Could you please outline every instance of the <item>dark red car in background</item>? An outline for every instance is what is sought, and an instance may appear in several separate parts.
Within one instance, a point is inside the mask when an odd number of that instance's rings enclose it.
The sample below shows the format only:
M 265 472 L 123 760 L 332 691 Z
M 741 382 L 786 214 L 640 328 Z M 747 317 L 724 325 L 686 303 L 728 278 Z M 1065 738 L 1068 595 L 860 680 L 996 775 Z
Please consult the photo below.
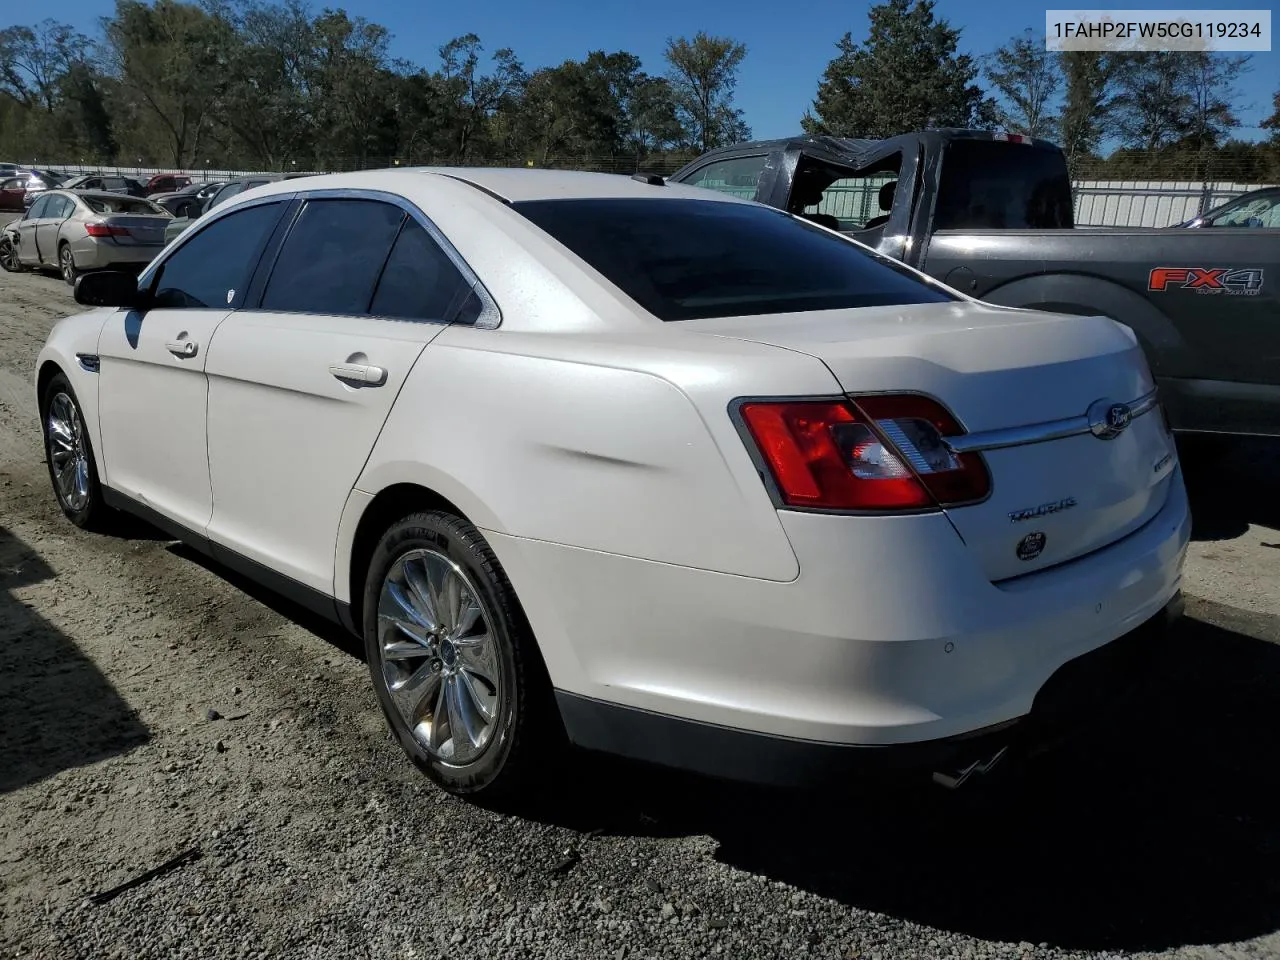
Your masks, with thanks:
M 176 174 L 158 174 L 150 179 L 146 185 L 146 192 L 148 196 L 157 193 L 178 191 L 192 183 L 192 179 L 188 176 Z
M 26 190 L 27 175 L 17 175 L 0 179 L 0 211 L 13 212 L 21 212 L 25 210 L 24 201 Z

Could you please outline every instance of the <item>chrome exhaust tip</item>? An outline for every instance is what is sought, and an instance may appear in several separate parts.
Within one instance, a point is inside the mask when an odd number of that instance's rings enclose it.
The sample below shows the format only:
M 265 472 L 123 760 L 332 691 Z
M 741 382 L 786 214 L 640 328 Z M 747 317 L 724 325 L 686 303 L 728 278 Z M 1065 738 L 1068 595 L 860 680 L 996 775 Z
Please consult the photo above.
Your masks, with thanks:
M 933 782 L 938 784 L 950 790 L 958 789 L 974 775 L 985 775 L 991 772 L 1005 756 L 1009 749 L 1008 745 L 1002 747 L 990 757 L 984 760 L 978 760 L 957 771 L 935 771 L 932 775 Z

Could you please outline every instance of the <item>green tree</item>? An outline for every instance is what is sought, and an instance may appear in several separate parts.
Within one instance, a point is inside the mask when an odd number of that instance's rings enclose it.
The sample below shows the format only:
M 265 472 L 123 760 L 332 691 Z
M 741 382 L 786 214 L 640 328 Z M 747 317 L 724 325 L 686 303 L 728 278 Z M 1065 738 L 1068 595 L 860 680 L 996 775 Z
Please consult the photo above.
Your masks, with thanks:
M 1116 131 L 1126 147 L 1151 151 L 1182 141 L 1197 146 L 1211 146 L 1223 141 L 1232 128 L 1238 125 L 1234 104 L 1237 93 L 1233 84 L 1247 67 L 1247 59 L 1202 51 L 1165 51 L 1120 54 L 1116 58 L 1116 94 L 1112 103 Z
M 527 83 L 519 112 L 524 125 L 526 152 L 543 164 L 550 155 L 611 156 L 617 151 L 620 141 L 618 106 L 606 77 L 585 63 L 569 60 L 557 67 L 536 71 Z
M 1280 144 L 1280 89 L 1275 94 L 1273 102 L 1274 106 L 1273 112 L 1268 118 L 1263 120 L 1261 124 L 1262 128 L 1272 130 L 1271 138 L 1273 142 Z
M 483 48 L 477 35 L 468 34 L 450 41 L 439 49 L 441 64 L 439 79 L 450 109 L 449 126 L 452 140 L 451 160 L 461 162 L 482 151 L 489 122 L 501 111 L 510 112 L 513 104 L 521 98 L 529 76 L 510 48 L 499 49 L 492 57 L 493 70 L 485 74 L 480 68 L 480 54 Z
M 679 117 L 675 93 L 668 79 L 641 74 L 634 88 L 626 115 L 628 148 L 638 159 L 654 151 L 674 149 L 689 139 Z M 743 131 L 742 140 L 749 139 L 749 132 Z
M 1099 51 L 1069 51 L 1059 54 L 1059 61 L 1065 81 L 1065 92 L 1059 124 L 1059 141 L 1070 162 L 1095 155 L 1110 128 L 1115 61 Z
M 283 166 L 289 158 L 312 157 L 314 120 L 308 82 L 315 35 L 310 17 L 299 0 L 273 5 L 251 0 L 229 13 L 239 41 L 230 45 L 226 83 L 219 105 L 218 117 L 228 136 L 227 150 L 234 156 L 252 160 L 272 168 Z
M 1194 145 L 1204 147 L 1213 147 L 1225 141 L 1232 129 L 1239 125 L 1235 107 L 1239 92 L 1235 85 L 1240 76 L 1249 69 L 1249 57 L 1201 51 L 1183 53 L 1183 79 L 1189 99 L 1188 110 L 1183 122 L 1183 139 Z
M 63 124 L 58 143 L 52 149 L 70 148 L 75 155 L 109 163 L 114 159 L 118 148 L 102 79 L 83 61 L 72 65 L 60 82 Z
M 372 158 L 390 158 L 395 151 L 399 137 L 395 109 L 395 80 L 388 63 L 389 32 L 384 27 L 339 10 L 325 10 L 311 25 L 313 52 L 308 66 L 306 81 L 318 132 L 315 144 L 317 156 L 333 166 L 348 158 L 364 161 Z
M 153 5 L 134 0 L 117 0 L 116 13 L 103 23 L 109 75 L 117 82 L 116 135 L 127 131 L 130 139 L 121 145 L 143 159 L 161 160 L 180 166 L 194 161 L 213 122 L 213 111 L 225 89 L 231 44 L 237 39 L 230 23 L 198 6 L 171 0 L 155 0 Z
M 52 114 L 58 100 L 61 81 L 74 65 L 83 62 L 90 45 L 89 39 L 66 24 L 47 19 L 35 27 L 15 26 L 0 30 L 0 89 L 29 107 L 40 107 Z
M 747 139 L 751 136 L 740 111 L 733 106 L 733 93 L 737 83 L 737 73 L 747 54 L 746 46 L 729 38 L 713 37 L 700 30 L 692 40 L 682 37 L 668 39 L 664 56 L 669 66 L 668 78 L 675 97 L 677 111 L 693 142 L 702 151 Z
M 1046 49 L 1043 37 L 1028 29 L 988 56 L 984 73 L 999 96 L 997 109 L 1000 122 L 1009 131 L 1039 138 L 1051 136 L 1058 131 L 1058 118 L 1053 112 L 1054 102 L 1062 83 L 1062 77 L 1057 63 Z
M 933 0 L 887 0 L 870 8 L 870 33 L 865 45 L 854 43 L 849 32 L 837 43 L 838 55 L 829 63 L 819 84 L 812 114 L 807 114 L 802 123 L 809 133 L 878 138 L 931 127 L 966 127 L 986 125 L 994 119 L 994 106 L 976 83 L 979 68 L 968 55 L 956 53 L 960 31 L 935 17 Z

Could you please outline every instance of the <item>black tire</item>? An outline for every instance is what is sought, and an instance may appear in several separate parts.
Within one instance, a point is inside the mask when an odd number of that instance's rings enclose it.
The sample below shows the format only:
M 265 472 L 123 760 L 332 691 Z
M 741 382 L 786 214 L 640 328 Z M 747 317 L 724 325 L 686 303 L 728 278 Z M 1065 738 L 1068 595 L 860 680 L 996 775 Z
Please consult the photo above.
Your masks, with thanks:
M 0 237 L 0 267 L 7 272 L 15 273 L 23 271 L 23 267 L 18 259 L 16 249 L 13 245 L 11 237 L 5 235 Z
M 64 242 L 59 246 L 59 272 L 63 280 L 69 285 L 74 287 L 75 281 L 80 272 L 75 266 L 73 254 L 68 243 Z
M 112 512 L 103 501 L 101 485 L 97 474 L 92 443 L 78 399 L 64 374 L 58 373 L 47 384 L 40 398 L 41 424 L 45 450 L 45 457 L 53 490 L 59 506 L 71 522 L 82 529 L 99 530 L 106 528 L 112 516 Z M 66 448 L 55 440 L 51 425 L 55 404 L 59 397 L 65 397 L 69 402 L 78 436 L 75 441 L 83 445 L 84 469 L 83 503 L 79 491 L 69 497 L 60 486 L 55 458 L 64 459 Z M 58 413 L 65 417 L 67 408 L 59 403 Z
M 382 536 L 369 563 L 363 602 L 363 632 L 370 675 L 383 713 L 402 749 L 424 773 L 448 793 L 488 802 L 514 797 L 532 798 L 563 752 L 563 731 L 555 708 L 549 678 L 532 634 L 511 585 L 487 542 L 472 523 L 444 511 L 415 512 L 393 524 Z M 476 592 L 501 679 L 502 694 L 495 693 L 493 730 L 478 756 L 457 764 L 432 753 L 421 737 L 432 739 L 435 734 L 423 732 L 427 701 L 435 701 L 437 711 L 443 694 L 421 696 L 420 721 L 417 736 L 393 701 L 390 674 L 401 678 L 422 668 L 440 672 L 438 690 L 450 679 L 461 688 L 462 656 L 438 639 L 437 654 L 415 661 L 384 662 L 379 607 L 389 575 L 398 576 L 400 561 L 423 557 L 424 552 L 434 563 L 439 556 L 455 565 L 465 576 L 467 592 Z M 465 749 L 475 749 L 474 741 L 466 741 Z M 404 637 L 390 628 L 387 636 Z M 452 720 L 447 727 L 453 744 Z M 446 678 L 451 663 L 455 672 Z

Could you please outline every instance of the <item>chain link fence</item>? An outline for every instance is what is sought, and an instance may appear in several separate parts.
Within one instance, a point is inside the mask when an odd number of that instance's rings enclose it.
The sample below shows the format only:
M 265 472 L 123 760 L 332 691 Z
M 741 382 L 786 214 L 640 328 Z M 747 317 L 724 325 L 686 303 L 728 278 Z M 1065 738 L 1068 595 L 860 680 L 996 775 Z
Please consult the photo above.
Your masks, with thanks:
M 1099 164 L 1073 166 L 1073 184 L 1077 225 L 1156 228 L 1179 224 L 1248 191 L 1270 184 L 1226 177 L 1233 166 L 1222 161 L 1214 167 L 1224 175 L 1212 181 L 1196 176 L 1172 177 L 1136 176 L 1132 179 L 1109 179 L 1096 175 L 1106 167 Z M 39 163 L 33 166 L 71 174 L 120 174 L 145 181 L 158 173 L 176 173 L 204 181 L 236 179 L 252 175 L 304 174 L 424 166 L 397 158 L 338 159 L 323 170 L 309 169 L 291 162 L 270 168 L 247 166 L 155 167 L 142 164 L 111 166 L 93 164 Z M 632 157 L 596 158 L 571 157 L 468 160 L 466 166 L 568 169 L 629 175 L 638 172 L 670 175 L 690 160 L 693 155 L 663 155 L 639 159 Z M 830 189 L 819 210 L 858 224 L 879 213 L 878 196 L 879 183 L 867 180 Z

